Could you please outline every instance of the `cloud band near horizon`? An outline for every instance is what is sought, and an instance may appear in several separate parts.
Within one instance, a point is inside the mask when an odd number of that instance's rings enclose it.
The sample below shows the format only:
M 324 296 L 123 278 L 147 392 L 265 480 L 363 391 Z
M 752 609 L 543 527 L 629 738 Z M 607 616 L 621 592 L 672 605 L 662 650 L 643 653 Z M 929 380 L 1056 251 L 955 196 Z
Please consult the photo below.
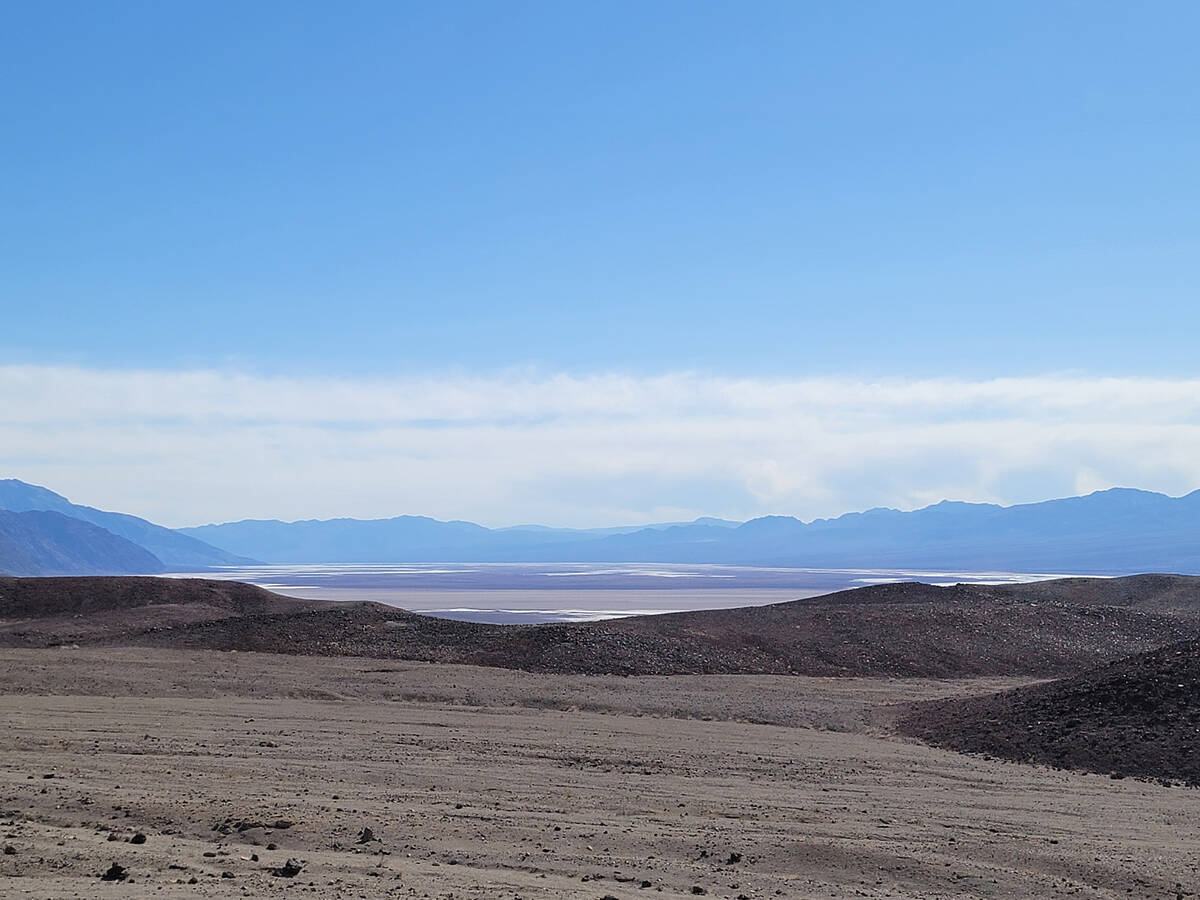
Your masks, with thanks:
M 988 379 L 735 378 L 679 373 L 654 376 L 508 373 L 391 379 L 290 378 L 212 371 L 99 370 L 48 366 L 0 366 L 0 475 L 41 483 L 81 503 L 133 513 L 172 526 L 250 518 L 380 517 L 409 513 L 503 525 L 534 521 L 552 525 L 599 526 L 717 515 L 741 519 L 775 512 L 807 519 L 878 506 L 912 508 L 947 498 L 1005 503 L 1026 502 L 1124 484 L 1178 495 L 1200 486 L 1200 380 L 1062 376 Z

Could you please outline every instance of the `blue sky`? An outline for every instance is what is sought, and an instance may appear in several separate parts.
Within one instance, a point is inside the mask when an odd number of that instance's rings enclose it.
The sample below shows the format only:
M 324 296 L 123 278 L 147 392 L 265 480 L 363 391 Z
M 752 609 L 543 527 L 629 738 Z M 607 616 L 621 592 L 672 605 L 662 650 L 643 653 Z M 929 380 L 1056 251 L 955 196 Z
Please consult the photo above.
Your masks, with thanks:
M 15 4 L 6 9 L 0 90 L 5 116 L 0 254 L 6 322 L 0 345 L 10 360 L 166 367 L 229 364 L 264 372 L 482 370 L 525 364 L 573 370 L 990 375 L 1049 370 L 1182 374 L 1195 371 L 1200 70 L 1194 50 L 1200 7 L 1189 3 L 347 3 L 120 3 Z
M 787 512 L 808 515 L 941 498 L 1024 500 L 1128 481 L 1175 492 L 1200 485 L 1194 410 L 1185 403 L 1150 424 L 1095 403 L 1115 376 L 1123 395 L 1185 394 L 1197 373 L 1200 107 L 1199 7 L 1190 3 L 711 3 L 119 3 L 12 4 L 4 12 L 0 58 L 0 306 L 0 412 L 8 412 L 0 467 L 91 501 L 183 523 L 245 515 L 302 515 L 294 479 L 308 481 L 312 515 L 424 512 L 510 523 L 612 524 L 637 516 Z M 324 425 L 262 405 L 225 416 L 233 384 L 288 405 L 306 390 L 340 398 L 422 390 L 450 405 L 468 391 L 499 398 L 504 420 L 421 404 L 419 415 L 382 399 L 348 424 L 330 406 Z M 894 459 L 866 450 L 913 419 L 912 396 L 941 384 L 936 423 L 971 428 L 1002 418 L 1014 455 L 994 459 L 972 437 L 951 453 L 910 440 Z M 1110 429 L 1050 440 L 1055 413 L 1021 413 L 1022 387 L 996 412 L 977 399 L 1013 377 L 1042 379 L 1036 396 L 1063 395 L 1061 427 Z M 827 380 L 895 402 L 845 424 L 808 395 Z M 512 488 L 458 500 L 455 476 L 411 463 L 439 453 Z M 639 429 L 651 407 L 704 445 L 678 445 Z M 504 464 L 471 460 L 485 426 L 514 448 Z M 214 439 L 207 457 L 181 469 L 180 448 L 199 431 Z M 793 432 L 746 431 L 760 407 L 778 410 Z M 851 456 L 835 465 L 809 449 L 817 432 Z M 1152 428 L 1118 458 L 1110 435 L 1131 426 Z M 539 426 L 586 418 L 595 430 L 547 435 Z M 613 418 L 614 395 L 655 400 Z M 679 408 L 661 408 L 661 378 L 676 386 Z M 427 442 L 432 432 L 461 437 L 463 452 Z M 729 446 L 722 427 L 762 440 Z M 559 458 L 532 471 L 549 447 Z M 87 435 L 72 452 L 62 435 Z M 136 453 L 110 430 L 138 439 Z M 1046 455 L 1021 457 L 1021 442 Z

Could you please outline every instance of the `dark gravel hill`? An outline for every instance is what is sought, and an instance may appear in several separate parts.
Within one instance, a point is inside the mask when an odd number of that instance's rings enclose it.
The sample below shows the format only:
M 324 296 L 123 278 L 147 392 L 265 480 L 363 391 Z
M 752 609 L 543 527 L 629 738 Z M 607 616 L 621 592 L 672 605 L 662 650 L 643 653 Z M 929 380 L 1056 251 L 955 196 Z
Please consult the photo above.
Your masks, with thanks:
M 324 608 L 334 604 L 285 597 L 253 585 L 232 581 L 146 577 L 82 577 L 27 578 L 0 577 L 0 619 L 45 619 L 57 617 L 100 616 L 119 610 L 132 610 L 159 605 L 199 606 L 235 615 L 262 613 L 288 613 L 315 607 Z
M 543 672 L 636 674 L 771 673 L 956 677 L 971 675 L 1053 675 L 1070 673 L 1138 652 L 1200 636 L 1200 578 L 1154 576 L 1144 580 L 1071 579 L 1071 585 L 1005 588 L 971 585 L 888 584 L 769 606 L 639 617 L 571 625 L 501 626 L 436 619 L 373 603 L 330 603 L 296 600 L 233 582 L 159 579 L 0 580 L 0 646 L 46 646 L 72 643 L 250 650 L 307 655 L 415 659 L 497 666 Z
M 902 732 L 951 749 L 1064 768 L 1177 781 L 1200 787 L 1200 641 L 1193 640 L 1138 655 L 1065 679 L 986 696 L 923 704 L 898 724 Z
M 1147 610 L 1161 610 L 1185 609 L 1200 604 L 1200 577 L 1163 574 L 1141 574 L 1115 578 L 1073 577 L 1015 585 L 997 586 L 991 589 L 1000 595 L 1032 601 L 1139 608 Z
M 134 645 L 156 631 L 170 631 L 183 625 L 249 615 L 274 615 L 284 617 L 309 609 L 329 607 L 333 604 L 282 597 L 255 586 L 231 581 L 131 577 L 0 578 L 0 646 L 52 646 L 66 644 L 99 644 L 115 640 Z

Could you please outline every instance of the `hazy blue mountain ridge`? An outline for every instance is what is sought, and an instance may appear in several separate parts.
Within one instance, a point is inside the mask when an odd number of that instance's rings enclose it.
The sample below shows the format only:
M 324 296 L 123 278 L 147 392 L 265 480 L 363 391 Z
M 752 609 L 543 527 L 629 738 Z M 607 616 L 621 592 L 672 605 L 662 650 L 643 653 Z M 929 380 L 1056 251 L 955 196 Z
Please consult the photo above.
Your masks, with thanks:
M 92 574 L 156 574 L 164 571 L 164 565 L 149 551 L 96 525 L 55 512 L 38 510 L 17 512 L 0 509 L 0 573 L 16 575 L 39 576 Z
M 230 553 L 190 536 L 131 515 L 105 511 L 72 503 L 66 498 L 48 489 L 13 479 L 0 479 L 0 509 L 14 512 L 52 511 L 77 520 L 88 522 L 145 549 L 156 558 L 160 565 L 172 570 L 200 569 L 211 566 L 245 565 L 256 560 Z
M 223 547 L 238 547 L 236 552 L 271 562 L 286 563 L 325 562 L 357 563 L 419 561 L 442 558 L 430 553 L 443 552 L 446 547 L 472 547 L 488 541 L 518 545 L 525 539 L 520 532 L 496 532 L 469 522 L 436 520 L 428 517 L 407 515 L 388 519 L 362 520 L 343 518 L 328 520 L 308 520 L 286 523 L 275 520 L 252 520 L 182 529 L 182 533 L 205 541 L 220 540 Z
M 789 567 L 1071 573 L 1200 572 L 1200 490 L 1179 498 L 1133 489 L 1114 489 L 1083 496 L 1012 506 L 944 501 L 912 512 L 880 508 L 807 522 L 788 516 L 767 516 L 740 523 L 704 517 L 689 523 L 661 523 L 640 527 L 568 529 L 526 525 L 493 530 L 470 522 L 407 515 L 375 520 L 342 519 L 297 521 L 250 520 L 171 531 L 136 517 L 77 505 L 50 490 L 10 479 L 0 481 L 0 509 L 15 514 L 46 511 L 96 530 L 80 529 L 57 520 L 7 520 L 0 571 L 12 573 L 153 572 L 251 564 L 256 560 L 278 564 L 478 562 L 615 562 L 719 564 Z
M 1018 571 L 1059 573 L 1200 572 L 1200 491 L 1177 498 L 1146 491 L 1118 488 L 1083 496 L 1012 506 L 946 501 L 911 512 L 880 508 L 807 523 L 790 516 L 765 516 L 735 526 L 723 520 L 699 519 L 692 523 L 651 525 L 638 529 L 570 530 L 528 526 L 492 530 L 464 522 L 444 522 L 410 515 L 392 519 L 230 523 L 182 530 L 231 551 L 278 563 L 528 562 L 654 562 L 833 568 L 890 568 Z
M 374 520 L 339 519 L 286 522 L 275 520 L 251 520 L 181 529 L 183 533 L 256 558 L 283 564 L 325 563 L 440 562 L 519 562 L 558 558 L 556 547 L 591 546 L 605 539 L 630 534 L 666 534 L 684 526 L 667 524 L 593 529 L 568 529 L 529 525 L 492 529 L 464 521 L 440 521 L 428 517 L 408 515 Z M 737 523 L 702 526 L 715 532 L 729 532 Z

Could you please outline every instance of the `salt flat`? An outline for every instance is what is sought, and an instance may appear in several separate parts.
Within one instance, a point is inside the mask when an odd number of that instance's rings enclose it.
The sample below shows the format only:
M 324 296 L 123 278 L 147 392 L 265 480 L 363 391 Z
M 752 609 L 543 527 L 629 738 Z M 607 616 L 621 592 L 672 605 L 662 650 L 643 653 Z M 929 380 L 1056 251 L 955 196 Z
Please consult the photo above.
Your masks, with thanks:
M 630 615 L 756 606 L 818 596 L 871 584 L 911 581 L 942 584 L 1021 584 L 1057 577 L 1041 573 L 922 571 L 895 569 L 838 569 L 647 563 L 441 563 L 437 564 L 385 564 L 265 565 L 172 574 L 174 578 L 195 577 L 234 580 L 253 584 L 294 597 L 323 600 L 379 602 L 417 612 L 470 621 L 506 623 L 582 621 Z
M 584 677 L 356 659 L 319 659 L 235 653 L 131 650 L 0 651 L 0 827 L 13 853 L 0 856 L 5 897 L 217 897 L 258 896 L 503 898 L 762 897 L 1177 897 L 1196 889 L 1200 852 L 1192 830 L 1200 804 L 1196 791 L 991 761 L 935 749 L 889 734 L 893 703 L 1002 688 L 1021 680 L 834 679 L 766 676 Z M 104 882 L 97 876 L 116 861 L 130 874 L 124 882 Z M 290 857 L 304 866 L 293 879 L 271 874 Z M 364 827 L 377 838 L 359 844 Z

